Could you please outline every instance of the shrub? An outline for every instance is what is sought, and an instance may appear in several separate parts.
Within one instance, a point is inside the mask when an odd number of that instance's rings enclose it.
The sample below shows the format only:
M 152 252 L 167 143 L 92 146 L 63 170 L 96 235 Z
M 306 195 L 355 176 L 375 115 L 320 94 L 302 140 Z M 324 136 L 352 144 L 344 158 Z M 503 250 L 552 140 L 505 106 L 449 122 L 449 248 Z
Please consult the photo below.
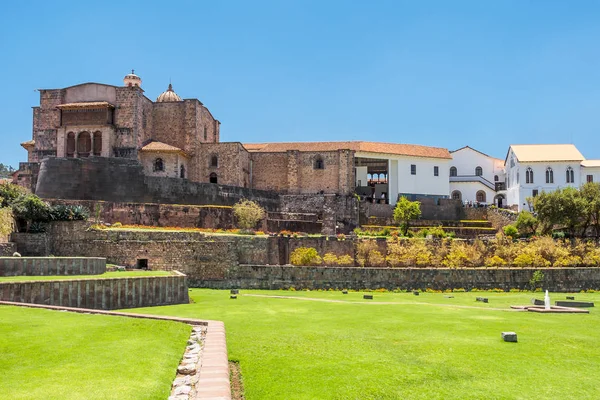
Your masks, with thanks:
M 516 238 L 518 234 L 518 229 L 513 225 L 506 225 L 503 229 L 505 235 L 514 238 Z
M 28 194 L 28 191 L 24 188 L 20 186 L 9 183 L 0 184 L 0 191 L 1 207 L 7 207 L 12 205 L 15 200 Z
M 362 267 L 367 267 L 371 266 L 369 262 L 369 255 L 371 251 L 379 249 L 378 248 L 375 240 L 360 240 L 356 247 L 357 251 L 357 263 Z
M 402 229 L 402 233 L 406 236 L 409 226 L 410 220 L 418 218 L 421 214 L 420 206 L 420 202 L 416 201 L 412 201 L 408 200 L 404 195 L 398 201 L 394 209 L 393 215 L 395 222 L 399 223 Z
M 440 239 L 446 237 L 447 235 L 442 226 L 437 226 L 439 227 L 436 227 L 429 229 L 429 235 L 434 236 L 432 237 Z
M 513 264 L 518 267 L 524 268 L 525 267 L 531 267 L 535 268 L 544 267 L 550 267 L 551 263 L 538 254 L 534 253 L 530 251 L 527 251 L 520 254 L 514 259 Z
M 265 217 L 265 212 L 263 208 L 255 202 L 247 199 L 241 200 L 233 206 L 233 211 L 238 223 L 239 228 L 246 229 L 252 229 Z
M 122 223 L 118 222 L 116 222 L 112 224 L 112 227 L 116 228 L 118 227 L 122 227 Z
M 371 250 L 368 255 L 368 265 L 374 267 L 384 267 L 386 262 L 384 257 L 379 250 Z
M 532 277 L 529 282 L 532 291 L 535 291 L 538 286 L 542 283 L 544 279 L 544 275 L 542 271 L 537 270 L 533 273 Z
M 331 253 L 328 253 L 323 256 L 323 263 L 327 265 L 334 265 L 338 264 L 338 258 L 335 254 Z
M 501 267 L 507 264 L 507 262 L 502 258 L 496 255 L 493 256 L 486 259 L 485 265 L 489 267 Z
M 0 236 L 8 236 L 13 231 L 14 227 L 14 219 L 12 209 L 9 207 L 0 208 Z
M 539 223 L 536 217 L 528 211 L 521 211 L 519 214 L 517 219 L 515 223 L 515 227 L 518 231 L 521 236 L 527 236 L 535 234 Z
M 406 240 L 396 243 L 390 243 L 388 246 L 388 253 L 387 260 L 391 267 L 398 267 L 402 266 L 406 267 L 423 266 L 431 265 L 433 256 L 432 253 L 427 246 L 425 240 L 415 239 L 410 240 Z
M 343 255 L 338 257 L 338 264 L 341 266 L 350 266 L 354 265 L 354 260 L 352 256 L 348 255 Z
M 319 265 L 322 263 L 322 260 L 315 248 L 299 247 L 292 252 L 290 256 L 290 260 L 291 264 L 300 266 Z

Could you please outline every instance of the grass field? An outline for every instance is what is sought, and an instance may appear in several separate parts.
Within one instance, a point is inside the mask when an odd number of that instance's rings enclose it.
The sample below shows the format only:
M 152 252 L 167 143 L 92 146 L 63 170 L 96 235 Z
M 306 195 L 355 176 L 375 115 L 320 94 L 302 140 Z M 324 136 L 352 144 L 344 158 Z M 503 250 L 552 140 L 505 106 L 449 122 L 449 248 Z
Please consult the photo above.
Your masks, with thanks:
M 190 326 L 180 323 L 107 316 L 78 314 L 46 310 L 7 306 L 0 306 L 0 399 L 52 399 L 69 400 L 92 399 L 166 399 L 169 395 L 170 387 L 190 333 Z
M 223 320 L 226 326 L 229 357 L 240 362 L 247 400 L 277 399 L 600 399 L 600 345 L 600 317 L 594 308 L 589 315 L 549 315 L 508 311 L 510 304 L 528 304 L 533 293 L 493 293 L 413 294 L 374 293 L 375 300 L 362 300 L 362 293 L 266 291 L 242 291 L 237 300 L 230 300 L 228 291 L 193 289 L 190 294 L 195 304 L 139 309 L 134 312 Z M 519 343 L 505 343 L 500 338 L 501 331 L 517 331 Z M 600 294 L 575 294 L 578 300 L 600 301 Z M 477 295 L 490 298 L 489 304 L 476 302 Z M 564 299 L 564 294 L 551 294 L 552 300 Z M 275 294 L 294 298 L 275 298 Z
M 63 280 L 86 279 L 124 278 L 129 277 L 158 276 L 167 276 L 172 273 L 169 271 L 116 271 L 114 272 L 107 272 L 103 274 L 95 275 L 60 275 L 38 276 L 18 276 L 0 277 L 0 282 L 36 281 L 45 280 Z

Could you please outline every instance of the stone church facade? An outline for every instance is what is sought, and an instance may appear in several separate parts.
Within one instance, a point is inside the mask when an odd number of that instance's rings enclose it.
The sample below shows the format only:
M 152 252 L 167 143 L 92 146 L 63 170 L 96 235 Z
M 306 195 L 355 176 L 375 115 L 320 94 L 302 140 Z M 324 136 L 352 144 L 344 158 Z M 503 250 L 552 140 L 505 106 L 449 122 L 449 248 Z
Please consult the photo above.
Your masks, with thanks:
M 356 192 L 387 199 L 392 205 L 400 195 L 422 195 L 435 198 L 448 198 L 447 164 L 451 158 L 447 149 L 413 145 L 366 142 L 311 142 L 246 144 L 220 141 L 220 123 L 199 99 L 181 99 L 171 86 L 153 101 L 143 91 L 141 78 L 132 72 L 124 77 L 122 86 L 93 83 L 85 83 L 65 88 L 40 90 L 40 105 L 33 108 L 33 139 L 21 144 L 28 151 L 28 161 L 21 164 L 14 176 L 15 182 L 36 192 L 37 180 L 44 159 L 53 158 L 85 161 L 97 157 L 137 161 L 142 167 L 144 176 L 177 180 L 197 184 L 215 184 L 294 195 L 315 194 L 351 195 Z M 95 184 L 89 177 L 78 185 Z M 49 176 L 45 176 L 47 189 Z

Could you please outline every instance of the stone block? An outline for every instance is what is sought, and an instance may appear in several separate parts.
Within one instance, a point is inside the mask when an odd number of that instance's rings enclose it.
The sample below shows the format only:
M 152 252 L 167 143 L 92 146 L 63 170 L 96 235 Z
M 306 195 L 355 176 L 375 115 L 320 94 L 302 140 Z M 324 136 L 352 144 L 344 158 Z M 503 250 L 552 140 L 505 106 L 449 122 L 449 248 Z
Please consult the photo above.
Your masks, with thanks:
M 566 299 L 569 300 L 575 300 L 575 297 L 573 296 L 566 296 Z
M 237 299 L 237 295 L 230 295 L 230 299 Z
M 373 295 L 369 295 L 365 294 L 363 297 L 363 299 L 373 299 Z
M 230 292 L 230 294 L 236 295 L 239 294 L 239 289 L 231 289 Z
M 555 304 L 557 306 L 566 307 L 585 308 L 590 307 L 594 307 L 594 303 L 593 302 L 573 301 L 556 301 Z
M 502 339 L 506 342 L 517 342 L 517 334 L 514 332 L 503 332 L 501 333 Z
M 413 293 L 415 296 L 419 296 L 420 294 L 420 292 L 418 291 L 413 291 Z
M 544 300 L 532 298 L 531 300 L 531 304 L 541 306 L 545 305 L 545 304 Z
M 481 302 L 488 303 L 488 298 L 478 297 L 477 296 L 476 301 Z

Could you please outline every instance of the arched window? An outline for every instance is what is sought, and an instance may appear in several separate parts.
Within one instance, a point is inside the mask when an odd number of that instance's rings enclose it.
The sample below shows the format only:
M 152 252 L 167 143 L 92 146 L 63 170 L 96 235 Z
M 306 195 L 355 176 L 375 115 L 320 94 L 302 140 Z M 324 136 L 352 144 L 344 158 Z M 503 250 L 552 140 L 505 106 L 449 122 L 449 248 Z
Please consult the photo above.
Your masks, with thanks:
M 74 157 L 75 149 L 76 148 L 75 143 L 75 135 L 73 132 L 69 132 L 67 135 L 66 150 L 66 156 L 69 157 Z
M 498 175 L 495 175 L 494 177 L 494 181 L 497 182 L 499 181 L 499 179 Z
M 212 183 L 217 184 L 218 182 L 217 174 L 215 173 L 211 173 L 209 176 L 209 182 Z
M 456 190 L 452 192 L 451 196 L 453 200 L 462 200 L 462 195 L 460 191 Z
M 102 150 L 102 133 L 98 131 L 93 133 L 93 155 L 96 156 L 101 156 Z
M 215 167 L 214 168 L 218 167 L 218 156 L 216 155 L 212 155 L 211 158 L 211 167 Z
M 475 170 L 475 175 L 478 176 L 482 176 L 483 174 L 483 172 L 482 167 L 478 166 L 477 166 Z
M 159 172 L 164 171 L 164 164 L 162 158 L 156 158 L 154 161 L 153 165 L 153 169 L 155 172 Z
M 457 175 L 457 168 L 453 166 L 453 167 L 450 168 L 450 176 L 452 177 L 456 177 Z
M 546 183 L 552 183 L 554 182 L 553 175 L 553 171 L 551 167 L 548 167 L 546 170 Z
M 185 167 L 182 163 L 182 165 L 180 165 L 180 178 L 185 178 Z
M 486 201 L 486 193 L 483 191 L 481 190 L 476 193 L 476 201 L 480 203 L 485 203 Z
M 526 183 L 529 184 L 533 184 L 534 182 L 534 175 L 533 171 L 531 167 L 528 167 L 526 171 Z
M 566 171 L 566 183 L 574 183 L 574 172 L 572 168 L 570 167 L 568 167 Z
M 77 143 L 77 149 L 78 157 L 87 157 L 89 156 L 92 149 L 91 148 L 91 137 L 89 132 L 83 132 L 79 133 Z
M 322 170 L 325 167 L 323 158 L 321 156 L 317 156 L 315 159 L 314 164 L 314 169 Z M 379 177 L 378 178 L 379 180 Z

